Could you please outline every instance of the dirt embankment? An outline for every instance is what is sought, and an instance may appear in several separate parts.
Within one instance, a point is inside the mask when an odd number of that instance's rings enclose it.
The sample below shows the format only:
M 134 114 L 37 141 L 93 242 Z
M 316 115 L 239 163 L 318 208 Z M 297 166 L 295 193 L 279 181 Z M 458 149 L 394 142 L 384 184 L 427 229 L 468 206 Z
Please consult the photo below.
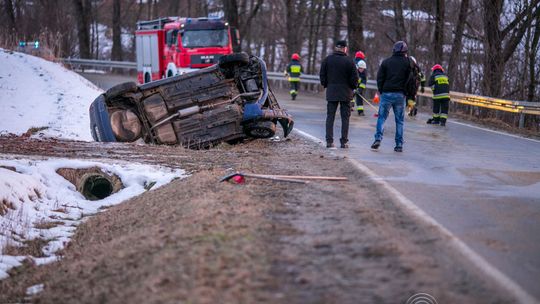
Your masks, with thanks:
M 171 147 L 50 141 L 36 141 L 19 138 L 0 138 L 0 152 L 65 157 L 119 159 L 179 166 L 192 171 L 193 176 L 145 193 L 91 218 L 79 227 L 71 245 L 65 249 L 62 261 L 41 267 L 27 265 L 25 271 L 14 271 L 12 277 L 0 282 L 0 303 L 24 300 L 25 288 L 44 282 L 45 290 L 30 300 L 40 303 L 352 303 L 404 303 L 413 293 L 424 292 L 431 294 L 441 303 L 503 303 L 511 302 L 456 254 L 447 248 L 445 241 L 427 227 L 417 224 L 399 210 L 388 195 L 378 189 L 361 173 L 355 171 L 345 158 L 336 156 L 306 140 L 293 136 L 291 140 L 277 142 L 255 141 L 235 146 L 224 145 L 208 151 L 194 151 Z M 305 185 L 248 178 L 245 184 L 218 183 L 228 168 L 249 172 L 277 174 L 347 176 L 348 182 L 311 182 Z

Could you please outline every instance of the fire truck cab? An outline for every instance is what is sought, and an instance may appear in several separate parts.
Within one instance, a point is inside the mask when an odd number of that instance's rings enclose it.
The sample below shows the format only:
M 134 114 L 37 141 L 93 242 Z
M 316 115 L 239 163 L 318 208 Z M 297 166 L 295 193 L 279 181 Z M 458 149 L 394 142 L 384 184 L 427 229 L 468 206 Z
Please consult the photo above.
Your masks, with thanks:
M 144 83 L 181 74 L 218 63 L 219 58 L 224 55 L 231 54 L 239 43 L 238 31 L 220 18 L 192 18 L 168 17 L 155 20 L 138 22 L 136 33 L 136 50 L 138 79 L 139 83 Z

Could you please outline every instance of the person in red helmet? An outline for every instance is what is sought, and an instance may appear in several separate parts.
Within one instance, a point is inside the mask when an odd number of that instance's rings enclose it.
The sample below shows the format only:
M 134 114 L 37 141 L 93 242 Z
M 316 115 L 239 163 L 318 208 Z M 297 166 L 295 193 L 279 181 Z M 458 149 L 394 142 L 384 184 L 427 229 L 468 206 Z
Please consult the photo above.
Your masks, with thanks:
M 450 98 L 449 91 L 450 93 L 449 80 L 446 74 L 445 76 L 443 67 L 439 64 L 435 64 L 432 68 L 432 73 L 430 77 L 428 85 L 431 86 L 433 93 L 433 114 L 432 118 L 428 119 L 427 124 L 440 124 L 441 126 L 445 126 L 448 116 Z
M 300 57 L 298 53 L 294 53 L 291 57 L 291 62 L 286 66 L 285 74 L 288 78 L 290 85 L 290 90 L 291 100 L 295 100 L 297 95 L 300 81 L 300 77 L 303 72 L 303 68 L 300 62 Z
M 365 62 L 365 54 L 361 51 L 357 51 L 355 54 L 355 64 L 357 64 L 360 60 L 364 60 Z

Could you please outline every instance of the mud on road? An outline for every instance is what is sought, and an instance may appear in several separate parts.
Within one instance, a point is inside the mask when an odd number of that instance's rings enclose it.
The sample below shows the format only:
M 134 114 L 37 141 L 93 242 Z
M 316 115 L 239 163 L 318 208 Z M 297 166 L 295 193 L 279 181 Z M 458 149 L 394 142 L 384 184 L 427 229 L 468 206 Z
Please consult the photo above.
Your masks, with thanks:
M 190 177 L 147 192 L 90 218 L 78 228 L 72 242 L 64 251 L 61 262 L 38 267 L 27 263 L 23 269 L 15 269 L 10 278 L 0 282 L 0 303 L 26 301 L 41 303 L 354 303 L 404 303 L 413 293 L 424 292 L 433 295 L 439 303 L 507 303 L 512 301 L 498 291 L 495 285 L 476 271 L 467 261 L 447 247 L 446 241 L 430 228 L 413 221 L 399 209 L 391 197 L 375 186 L 363 173 L 356 171 L 346 159 L 293 134 L 292 139 L 275 142 L 260 140 L 234 146 L 222 145 L 210 150 L 197 151 L 174 147 L 128 144 L 110 144 L 28 139 L 23 137 L 0 137 L 0 153 L 45 157 L 60 157 L 134 161 L 180 167 L 193 173 Z M 311 182 L 305 185 L 247 178 L 245 184 L 219 183 L 219 178 L 227 173 L 228 168 L 248 172 L 287 175 L 324 175 L 349 177 L 347 182 Z M 25 288 L 44 282 L 45 290 L 32 298 L 25 297 Z

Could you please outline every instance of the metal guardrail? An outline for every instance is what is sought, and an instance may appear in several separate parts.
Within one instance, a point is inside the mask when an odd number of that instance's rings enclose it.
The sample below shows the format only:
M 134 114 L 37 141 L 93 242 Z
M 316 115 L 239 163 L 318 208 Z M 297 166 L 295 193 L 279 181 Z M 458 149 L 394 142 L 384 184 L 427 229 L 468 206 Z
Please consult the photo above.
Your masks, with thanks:
M 451 91 L 450 96 L 452 102 L 491 109 L 514 113 L 536 115 L 540 115 L 540 102 L 514 101 L 496 98 Z M 320 84 L 319 75 L 301 75 L 301 83 Z M 283 73 L 275 72 L 268 72 L 269 79 L 286 81 L 286 77 Z M 368 80 L 366 88 L 376 90 L 377 88 L 376 80 Z M 432 96 L 432 92 L 430 88 L 425 88 L 425 92 L 417 94 L 429 98 Z
M 536 115 L 540 115 L 540 102 L 514 101 L 463 93 L 452 91 L 450 92 L 451 102 L 491 109 L 520 114 L 520 126 L 524 114 Z M 136 62 L 98 60 L 66 58 L 60 60 L 66 64 L 78 68 L 87 67 L 110 68 L 115 68 L 136 69 Z M 314 84 L 320 84 L 319 75 L 309 75 L 305 74 L 301 76 L 301 83 Z M 267 74 L 269 79 L 279 81 L 287 81 L 283 72 L 268 72 Z M 376 90 L 377 88 L 375 80 L 369 80 L 366 88 Z M 426 88 L 424 93 L 419 93 L 420 96 L 431 97 L 431 88 Z
M 60 59 L 62 63 L 78 68 L 87 67 L 110 68 L 115 68 L 136 69 L 136 62 L 118 61 L 102 60 L 82 59 L 64 58 Z

